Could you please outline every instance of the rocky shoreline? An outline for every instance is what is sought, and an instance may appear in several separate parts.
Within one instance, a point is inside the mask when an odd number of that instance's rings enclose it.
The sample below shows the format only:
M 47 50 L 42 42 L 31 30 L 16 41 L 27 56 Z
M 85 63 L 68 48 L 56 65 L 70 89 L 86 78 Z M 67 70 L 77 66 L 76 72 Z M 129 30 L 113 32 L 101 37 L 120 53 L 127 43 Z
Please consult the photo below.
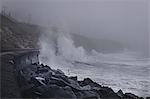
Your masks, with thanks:
M 1 55 L 1 63 L 2 61 L 1 68 L 1 98 L 22 98 L 41 99 L 45 98 L 52 99 L 144 99 L 143 97 L 139 97 L 131 93 L 123 93 L 121 89 L 117 92 L 114 92 L 111 88 L 100 85 L 89 78 L 85 78 L 84 80 L 80 81 L 79 82 L 77 76 L 73 77 L 69 77 L 67 76 L 60 70 L 59 69 L 55 70 L 46 65 L 40 64 L 39 63 L 38 56 L 39 52 L 34 50 L 33 51 L 29 50 L 30 51 L 8 53 L 4 54 Z M 150 97 L 145 98 L 150 99 Z
M 144 99 L 143 97 L 139 97 L 131 93 L 123 93 L 122 90 L 119 90 L 116 94 L 111 88 L 102 86 L 97 83 L 92 81 L 90 78 L 86 78 L 82 81 L 78 81 L 77 77 L 69 77 L 65 75 L 62 71 L 58 69 L 56 70 L 50 68 L 49 66 L 41 64 L 35 63 L 32 64 L 21 69 L 18 73 L 19 73 L 17 78 L 19 83 L 19 87 L 21 88 L 21 93 L 24 98 L 43 98 L 62 99 L 104 99 Z M 149 99 L 149 97 L 145 98 L 148 99 Z
M 1 42 L 2 46 L 1 50 L 5 50 L 10 51 L 7 49 L 11 49 L 12 52 L 8 52 L 2 54 L 0 59 L 1 61 L 1 97 L 6 99 L 7 98 L 24 98 L 41 99 L 45 98 L 54 99 L 144 99 L 143 97 L 139 97 L 131 93 L 124 93 L 120 89 L 116 94 L 111 88 L 102 86 L 88 78 L 86 78 L 82 81 L 78 81 L 78 77 L 69 77 L 65 75 L 62 71 L 58 69 L 58 70 L 51 69 L 49 66 L 41 64 L 38 63 L 38 55 L 31 55 L 32 51 L 31 53 L 23 52 L 23 53 L 27 55 L 27 57 L 19 53 L 13 52 L 15 51 L 19 51 L 23 50 L 21 49 L 20 48 L 25 47 L 33 47 L 37 48 L 39 47 L 35 44 L 38 40 L 39 35 L 42 28 L 36 25 L 27 24 L 18 22 L 13 20 L 5 15 L 0 14 L 0 15 L 2 19 L 2 28 L 0 32 L 1 33 L 3 38 Z M 16 66 L 17 62 L 15 61 L 18 59 L 23 63 L 20 63 L 18 67 Z M 36 60 L 32 60 L 33 56 L 37 56 Z M 18 50 L 15 48 L 19 48 L 20 49 Z M 23 60 L 20 59 L 22 56 Z M 150 99 L 150 97 L 145 98 Z M 12 50 L 13 48 L 15 50 L 13 51 Z M 19 55 L 20 57 L 16 56 Z M 78 38 L 81 36 L 77 37 Z M 26 66 L 21 66 L 24 65 Z

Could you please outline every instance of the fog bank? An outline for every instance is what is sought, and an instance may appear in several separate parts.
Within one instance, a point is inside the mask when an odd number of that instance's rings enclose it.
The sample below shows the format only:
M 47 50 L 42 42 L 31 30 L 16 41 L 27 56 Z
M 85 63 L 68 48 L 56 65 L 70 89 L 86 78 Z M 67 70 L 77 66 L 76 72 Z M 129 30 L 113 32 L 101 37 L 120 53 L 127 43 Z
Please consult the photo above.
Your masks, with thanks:
M 22 21 L 38 24 L 48 27 L 55 25 L 56 26 L 61 26 L 67 30 L 72 33 L 81 34 L 88 37 L 100 39 L 107 39 L 119 42 L 125 44 L 129 48 L 133 50 L 142 52 L 145 56 L 149 54 L 149 37 L 148 16 L 150 12 L 148 9 L 149 5 L 149 0 L 48 0 L 14 0 L 3 0 L 1 5 L 6 7 L 6 11 L 11 11 L 13 16 Z

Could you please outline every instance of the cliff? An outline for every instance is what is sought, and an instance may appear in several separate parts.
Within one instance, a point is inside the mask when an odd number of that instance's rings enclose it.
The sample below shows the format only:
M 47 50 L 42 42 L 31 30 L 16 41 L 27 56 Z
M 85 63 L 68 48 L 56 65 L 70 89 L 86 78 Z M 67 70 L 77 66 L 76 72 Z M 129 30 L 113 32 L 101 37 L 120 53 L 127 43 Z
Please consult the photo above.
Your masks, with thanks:
M 14 19 L 12 17 L 5 14 L 1 14 L 0 12 L 1 23 L 0 30 L 1 39 L 0 41 L 1 45 L 1 49 L 3 50 L 7 49 L 24 48 L 38 48 L 38 40 L 41 30 L 40 26 L 34 25 L 33 24 L 21 23 Z

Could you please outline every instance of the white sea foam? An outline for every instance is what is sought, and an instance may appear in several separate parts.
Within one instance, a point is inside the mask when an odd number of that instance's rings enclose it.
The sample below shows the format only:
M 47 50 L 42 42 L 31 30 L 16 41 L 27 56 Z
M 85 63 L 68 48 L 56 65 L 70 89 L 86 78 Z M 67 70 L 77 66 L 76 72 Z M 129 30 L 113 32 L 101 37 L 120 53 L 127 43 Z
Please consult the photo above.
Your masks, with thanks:
M 87 52 L 82 46 L 78 47 L 74 46 L 74 42 L 69 34 L 61 31 L 61 33 L 57 33 L 56 37 L 55 35 L 55 40 L 50 39 L 49 33 L 45 36 L 43 36 L 40 40 L 41 47 L 40 56 L 40 61 L 50 66 L 55 69 L 62 69 L 62 71 L 64 71 L 66 75 L 76 75 L 81 79 L 86 78 L 84 77 L 89 77 L 96 81 L 97 82 L 103 85 L 112 87 L 115 91 L 121 89 L 125 92 L 131 92 L 136 94 L 140 96 L 150 96 L 150 76 L 150 59 L 146 58 L 140 58 L 138 54 L 137 53 L 126 50 L 118 53 L 111 53 L 105 54 L 98 52 L 97 53 L 94 49 L 90 52 Z

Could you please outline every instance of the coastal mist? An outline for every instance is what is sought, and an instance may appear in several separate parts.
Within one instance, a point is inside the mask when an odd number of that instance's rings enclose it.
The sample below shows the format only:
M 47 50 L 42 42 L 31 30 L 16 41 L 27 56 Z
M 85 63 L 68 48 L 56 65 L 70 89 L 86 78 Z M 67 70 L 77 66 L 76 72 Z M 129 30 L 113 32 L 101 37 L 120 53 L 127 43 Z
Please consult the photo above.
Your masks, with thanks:
M 137 52 L 124 48 L 123 50 L 119 50 L 118 52 L 110 52 L 112 53 L 106 52 L 101 52 L 95 51 L 98 49 L 94 49 L 90 50 L 84 48 L 85 43 L 81 42 L 75 41 L 76 35 L 72 34 L 69 33 L 69 31 L 65 31 L 61 28 L 57 27 L 52 27 L 51 29 L 44 32 L 41 36 L 40 41 L 39 41 L 41 46 L 40 53 L 40 62 L 46 64 L 52 68 L 55 69 L 59 69 L 63 71 L 66 75 L 71 76 L 78 76 L 78 80 L 82 80 L 87 77 L 104 86 L 108 86 L 112 88 L 116 92 L 120 89 L 122 89 L 124 93 L 125 92 L 130 92 L 137 95 L 144 97 L 150 95 L 150 79 L 148 75 L 149 75 L 150 67 L 150 58 L 146 57 L 145 57 Z M 77 35 L 86 41 L 86 36 L 84 39 L 81 35 Z M 81 44 L 76 44 L 76 43 L 80 43 Z M 76 46 L 79 45 L 81 46 Z
M 150 0 L 0 0 L 0 23 L 3 23 L 0 25 L 1 43 L 1 52 L 0 54 L 2 66 L 2 75 L 0 78 L 2 78 L 2 98 L 26 98 L 41 99 L 45 98 L 60 99 L 124 99 L 150 99 Z

